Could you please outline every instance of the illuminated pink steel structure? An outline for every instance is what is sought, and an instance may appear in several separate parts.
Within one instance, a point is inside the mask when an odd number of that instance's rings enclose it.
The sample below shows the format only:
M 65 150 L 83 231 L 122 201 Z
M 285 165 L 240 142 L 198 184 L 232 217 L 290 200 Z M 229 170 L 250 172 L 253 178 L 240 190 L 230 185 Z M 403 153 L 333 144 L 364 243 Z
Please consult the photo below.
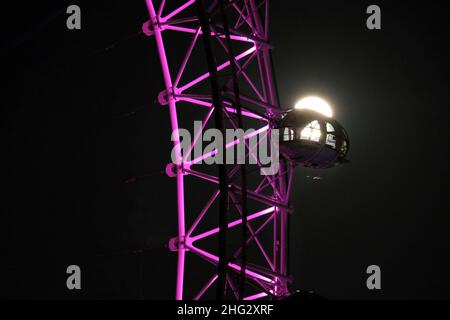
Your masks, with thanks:
M 219 190 L 215 191 L 209 199 L 205 199 L 206 204 L 187 231 L 185 220 L 187 214 L 192 217 L 192 213 L 185 211 L 185 180 L 189 177 L 215 185 L 219 185 L 219 179 L 194 168 L 203 160 L 214 155 L 214 151 L 189 161 L 189 154 L 182 155 L 180 138 L 177 134 L 179 116 L 177 110 L 179 104 L 196 106 L 210 109 L 203 122 L 205 127 L 214 111 L 210 92 L 192 94 L 191 91 L 210 77 L 208 72 L 185 83 L 181 81 L 186 72 L 194 48 L 203 34 L 195 12 L 195 0 L 174 1 L 177 5 L 176 9 L 168 10 L 168 3 L 162 0 L 157 7 L 154 0 L 146 0 L 150 19 L 142 28 L 148 36 L 155 36 L 165 84 L 165 91 L 160 96 L 160 102 L 169 106 L 171 125 L 174 132 L 174 143 L 179 165 L 174 172 L 177 183 L 178 235 L 172 243 L 172 249 L 178 253 L 176 292 L 176 299 L 180 300 L 186 298 L 200 299 L 212 287 L 218 276 L 207 277 L 196 295 L 192 297 L 184 297 L 185 267 L 185 257 L 188 250 L 216 266 L 219 259 L 217 255 L 197 246 L 197 241 L 213 236 L 219 232 L 219 227 L 195 235 L 197 227 L 219 196 Z M 243 299 L 277 298 L 289 295 L 288 287 L 291 280 L 288 274 L 287 258 L 288 252 L 288 216 L 290 211 L 289 198 L 293 173 L 293 167 L 287 165 L 281 160 L 278 174 L 270 176 L 259 175 L 257 186 L 247 190 L 247 199 L 258 203 L 258 211 L 248 207 L 247 225 L 249 233 L 247 244 L 255 242 L 265 260 L 265 265 L 246 264 L 245 275 L 248 282 L 252 284 L 253 291 L 248 293 Z M 233 11 L 230 23 L 230 39 L 239 44 L 235 58 L 239 81 L 244 81 L 250 90 L 241 96 L 242 116 L 260 124 L 255 133 L 246 135 L 245 141 L 258 134 L 269 135 L 275 118 L 280 112 L 275 83 L 271 65 L 268 18 L 269 14 L 269 0 L 227 0 L 227 10 Z M 177 66 L 172 64 L 172 69 L 177 67 L 179 71 L 173 77 L 165 49 L 171 47 L 164 42 L 163 31 L 177 32 L 192 38 Z M 225 37 L 224 32 L 211 25 L 211 36 L 226 49 L 223 44 Z M 229 272 L 240 273 L 239 250 L 235 250 L 235 261 L 228 263 Z M 259 239 L 261 232 L 271 227 L 271 243 L 268 249 Z M 217 72 L 231 70 L 231 61 L 218 61 Z M 231 103 L 224 101 L 224 112 L 228 114 L 236 114 L 237 110 Z M 231 230 L 242 224 L 242 219 L 230 220 L 227 227 Z M 230 197 L 234 199 L 239 192 L 239 186 L 230 186 Z M 248 157 L 257 158 L 256 151 L 246 143 Z M 250 223 L 263 218 L 257 230 Z M 231 278 L 227 278 L 227 284 L 232 288 L 237 288 Z M 227 149 L 238 144 L 239 139 L 227 144 Z M 230 177 L 238 172 L 237 166 L 229 172 Z M 249 71 L 251 64 L 256 66 L 253 73 Z M 191 151 L 199 137 L 195 136 Z M 242 212 L 238 204 L 234 203 L 238 211 Z M 228 120 L 236 128 L 230 116 Z M 184 17 L 190 9 L 191 15 Z

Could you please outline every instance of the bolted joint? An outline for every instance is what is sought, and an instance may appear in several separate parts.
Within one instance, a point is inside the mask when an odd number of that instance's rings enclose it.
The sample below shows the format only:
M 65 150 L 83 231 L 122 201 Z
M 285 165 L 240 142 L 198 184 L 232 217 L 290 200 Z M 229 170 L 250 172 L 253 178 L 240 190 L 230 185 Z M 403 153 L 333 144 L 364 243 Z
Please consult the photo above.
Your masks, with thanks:
M 185 168 L 188 169 L 189 167 L 189 165 L 184 164 L 178 165 L 174 163 L 170 163 L 166 165 L 165 174 L 170 178 L 174 178 L 179 174 L 185 175 L 187 174 Z
M 169 104 L 169 97 L 167 91 L 168 90 L 162 90 L 158 95 L 157 101 L 161 106 L 165 106 Z
M 146 21 L 142 26 L 142 32 L 147 36 L 152 36 L 154 34 L 154 30 L 153 25 L 150 20 L 148 21 Z
M 185 241 L 185 237 L 174 237 L 169 240 L 169 244 L 168 245 L 170 251 L 172 252 L 176 252 L 180 250 L 186 250 Z
M 161 24 L 159 19 L 161 18 L 159 17 L 155 17 L 153 21 L 151 20 L 146 21 L 143 25 L 142 27 L 142 31 L 145 35 L 150 36 L 154 35 L 155 31 L 155 28 L 161 31 L 164 31 L 164 27 Z
M 165 106 L 169 104 L 169 100 L 170 98 L 174 98 L 175 99 L 176 90 L 178 89 L 174 88 L 171 88 L 168 90 L 164 90 L 159 93 L 157 99 L 158 103 L 162 106 Z

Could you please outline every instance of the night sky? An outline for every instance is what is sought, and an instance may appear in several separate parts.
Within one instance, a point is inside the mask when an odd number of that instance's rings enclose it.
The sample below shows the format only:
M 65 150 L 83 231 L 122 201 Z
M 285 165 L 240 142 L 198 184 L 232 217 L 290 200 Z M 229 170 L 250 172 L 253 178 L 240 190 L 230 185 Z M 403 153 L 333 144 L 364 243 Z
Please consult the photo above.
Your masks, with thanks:
M 2 298 L 169 299 L 174 298 L 176 255 L 166 249 L 167 240 L 176 235 L 175 181 L 160 173 L 171 158 L 169 111 L 154 101 L 164 86 L 154 40 L 141 34 L 142 23 L 148 20 L 145 1 L 111 1 L 75 1 L 82 9 L 82 30 L 69 32 L 66 27 L 66 7 L 73 2 L 48 1 L 2 5 L 1 33 L 2 115 L 2 216 L 0 224 L 0 293 Z M 450 298 L 449 136 L 448 132 L 449 86 L 448 18 L 444 2 L 433 1 L 419 5 L 409 1 L 382 2 L 354 1 L 287 1 L 272 1 L 271 37 L 275 47 L 273 55 L 282 107 L 291 107 L 301 96 L 313 94 L 324 97 L 333 104 L 336 119 L 345 126 L 350 138 L 349 164 L 322 171 L 298 168 L 291 202 L 296 209 L 291 220 L 291 272 L 295 278 L 294 289 L 312 290 L 330 299 L 427 299 Z M 74 292 L 66 289 L 66 267 L 71 264 L 81 265 L 83 290 Z M 366 8 L 372 4 L 380 5 L 382 13 L 382 30 L 371 31 L 366 28 Z M 366 268 L 374 263 L 382 269 L 382 290 L 369 291 L 366 286 Z M 187 198 L 195 202 L 193 193 Z

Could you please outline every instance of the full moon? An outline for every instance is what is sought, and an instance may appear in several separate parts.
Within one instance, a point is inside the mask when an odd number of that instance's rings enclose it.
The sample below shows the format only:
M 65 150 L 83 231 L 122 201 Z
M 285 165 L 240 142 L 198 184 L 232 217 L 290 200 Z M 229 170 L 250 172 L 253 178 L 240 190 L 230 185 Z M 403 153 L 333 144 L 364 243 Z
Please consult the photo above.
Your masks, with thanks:
M 306 109 L 314 111 L 322 114 L 328 117 L 332 117 L 333 116 L 333 112 L 330 106 L 326 101 L 321 98 L 317 97 L 305 97 L 296 103 L 295 108 L 298 109 Z

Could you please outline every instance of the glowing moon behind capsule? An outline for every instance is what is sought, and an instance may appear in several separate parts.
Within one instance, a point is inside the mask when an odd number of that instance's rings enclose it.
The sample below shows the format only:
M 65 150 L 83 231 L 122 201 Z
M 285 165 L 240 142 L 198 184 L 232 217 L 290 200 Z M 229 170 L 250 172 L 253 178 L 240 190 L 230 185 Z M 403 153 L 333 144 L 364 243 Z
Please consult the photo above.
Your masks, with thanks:
M 310 96 L 312 97 L 306 97 L 297 102 L 295 106 L 296 109 L 306 109 L 314 111 L 322 114 L 326 116 L 331 118 L 333 116 L 333 112 L 329 104 L 324 100 L 322 98 L 316 97 Z

